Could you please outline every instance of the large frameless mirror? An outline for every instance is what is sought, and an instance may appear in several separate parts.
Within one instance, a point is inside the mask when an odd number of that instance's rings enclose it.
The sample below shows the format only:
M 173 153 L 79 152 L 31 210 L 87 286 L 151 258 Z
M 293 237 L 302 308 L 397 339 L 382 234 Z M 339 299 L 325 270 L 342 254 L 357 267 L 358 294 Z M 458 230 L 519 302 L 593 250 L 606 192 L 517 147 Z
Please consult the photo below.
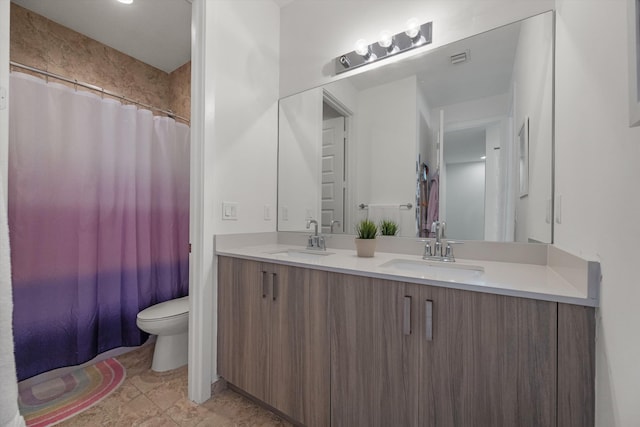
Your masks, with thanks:
M 446 222 L 446 237 L 465 240 L 552 242 L 553 62 L 553 12 L 548 12 L 380 67 L 281 99 L 279 115 L 278 231 L 306 231 L 306 221 L 312 217 L 320 222 L 324 233 L 354 233 L 355 223 L 364 218 L 395 221 L 399 226 L 398 235 L 407 237 L 428 236 L 433 221 Z

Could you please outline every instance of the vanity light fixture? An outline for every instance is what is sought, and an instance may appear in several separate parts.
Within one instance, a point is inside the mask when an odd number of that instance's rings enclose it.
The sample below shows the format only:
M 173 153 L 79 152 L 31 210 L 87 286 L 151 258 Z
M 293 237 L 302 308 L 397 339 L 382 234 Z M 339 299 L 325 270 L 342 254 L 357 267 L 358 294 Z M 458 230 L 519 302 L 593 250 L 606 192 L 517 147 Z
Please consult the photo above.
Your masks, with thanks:
M 373 60 L 375 60 L 375 56 L 366 40 L 361 39 L 356 42 L 354 51 L 359 55 L 367 62 Z
M 128 5 L 133 3 L 133 0 L 118 0 L 118 2 L 125 4 L 127 4 Z
M 393 35 L 388 31 L 385 30 L 380 33 L 378 44 L 382 47 L 386 49 L 388 50 L 386 51 L 392 51 L 395 47 Z
M 407 21 L 406 25 L 407 29 L 405 33 L 411 40 L 413 44 L 418 44 L 422 37 L 421 30 L 419 22 L 414 18 L 412 18 Z
M 407 22 L 407 30 L 393 35 L 387 31 L 383 31 L 380 35 L 379 39 L 376 43 L 370 44 L 363 39 L 357 41 L 354 51 L 342 55 L 337 58 L 336 75 L 376 61 L 428 44 L 432 43 L 432 22 L 430 22 L 420 25 L 417 20 L 412 19 Z

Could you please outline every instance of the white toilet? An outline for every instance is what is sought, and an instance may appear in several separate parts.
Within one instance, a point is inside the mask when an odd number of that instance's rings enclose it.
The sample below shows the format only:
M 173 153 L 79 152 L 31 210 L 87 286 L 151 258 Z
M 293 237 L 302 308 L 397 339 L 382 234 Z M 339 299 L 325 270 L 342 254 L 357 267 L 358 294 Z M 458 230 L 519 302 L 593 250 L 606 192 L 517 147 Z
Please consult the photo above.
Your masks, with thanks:
M 153 371 L 161 372 L 171 370 L 187 364 L 188 349 L 189 296 L 171 300 L 151 306 L 138 313 L 136 323 L 140 329 L 150 334 L 157 335 L 157 339 L 154 352 L 152 366 Z

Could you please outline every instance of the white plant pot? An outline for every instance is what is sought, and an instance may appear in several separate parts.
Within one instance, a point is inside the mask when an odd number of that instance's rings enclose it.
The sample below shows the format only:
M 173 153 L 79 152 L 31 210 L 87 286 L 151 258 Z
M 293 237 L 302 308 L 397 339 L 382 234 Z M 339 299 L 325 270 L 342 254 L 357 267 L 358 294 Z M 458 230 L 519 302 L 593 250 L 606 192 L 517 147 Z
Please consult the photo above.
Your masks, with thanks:
M 377 242 L 377 239 L 363 239 L 355 238 L 355 242 L 357 254 L 358 257 L 373 257 L 374 255 Z

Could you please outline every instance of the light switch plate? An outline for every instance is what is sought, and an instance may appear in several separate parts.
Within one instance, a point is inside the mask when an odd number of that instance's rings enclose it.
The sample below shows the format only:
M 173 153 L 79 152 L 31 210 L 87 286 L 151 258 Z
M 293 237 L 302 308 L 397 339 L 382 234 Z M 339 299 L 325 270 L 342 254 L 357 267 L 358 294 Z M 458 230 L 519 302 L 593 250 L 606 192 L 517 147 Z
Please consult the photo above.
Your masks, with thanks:
M 270 205 L 264 205 L 264 220 L 267 221 L 271 220 L 271 209 Z
M 224 202 L 223 200 L 222 207 L 222 219 L 225 220 L 237 220 L 238 210 L 238 203 L 236 202 Z

